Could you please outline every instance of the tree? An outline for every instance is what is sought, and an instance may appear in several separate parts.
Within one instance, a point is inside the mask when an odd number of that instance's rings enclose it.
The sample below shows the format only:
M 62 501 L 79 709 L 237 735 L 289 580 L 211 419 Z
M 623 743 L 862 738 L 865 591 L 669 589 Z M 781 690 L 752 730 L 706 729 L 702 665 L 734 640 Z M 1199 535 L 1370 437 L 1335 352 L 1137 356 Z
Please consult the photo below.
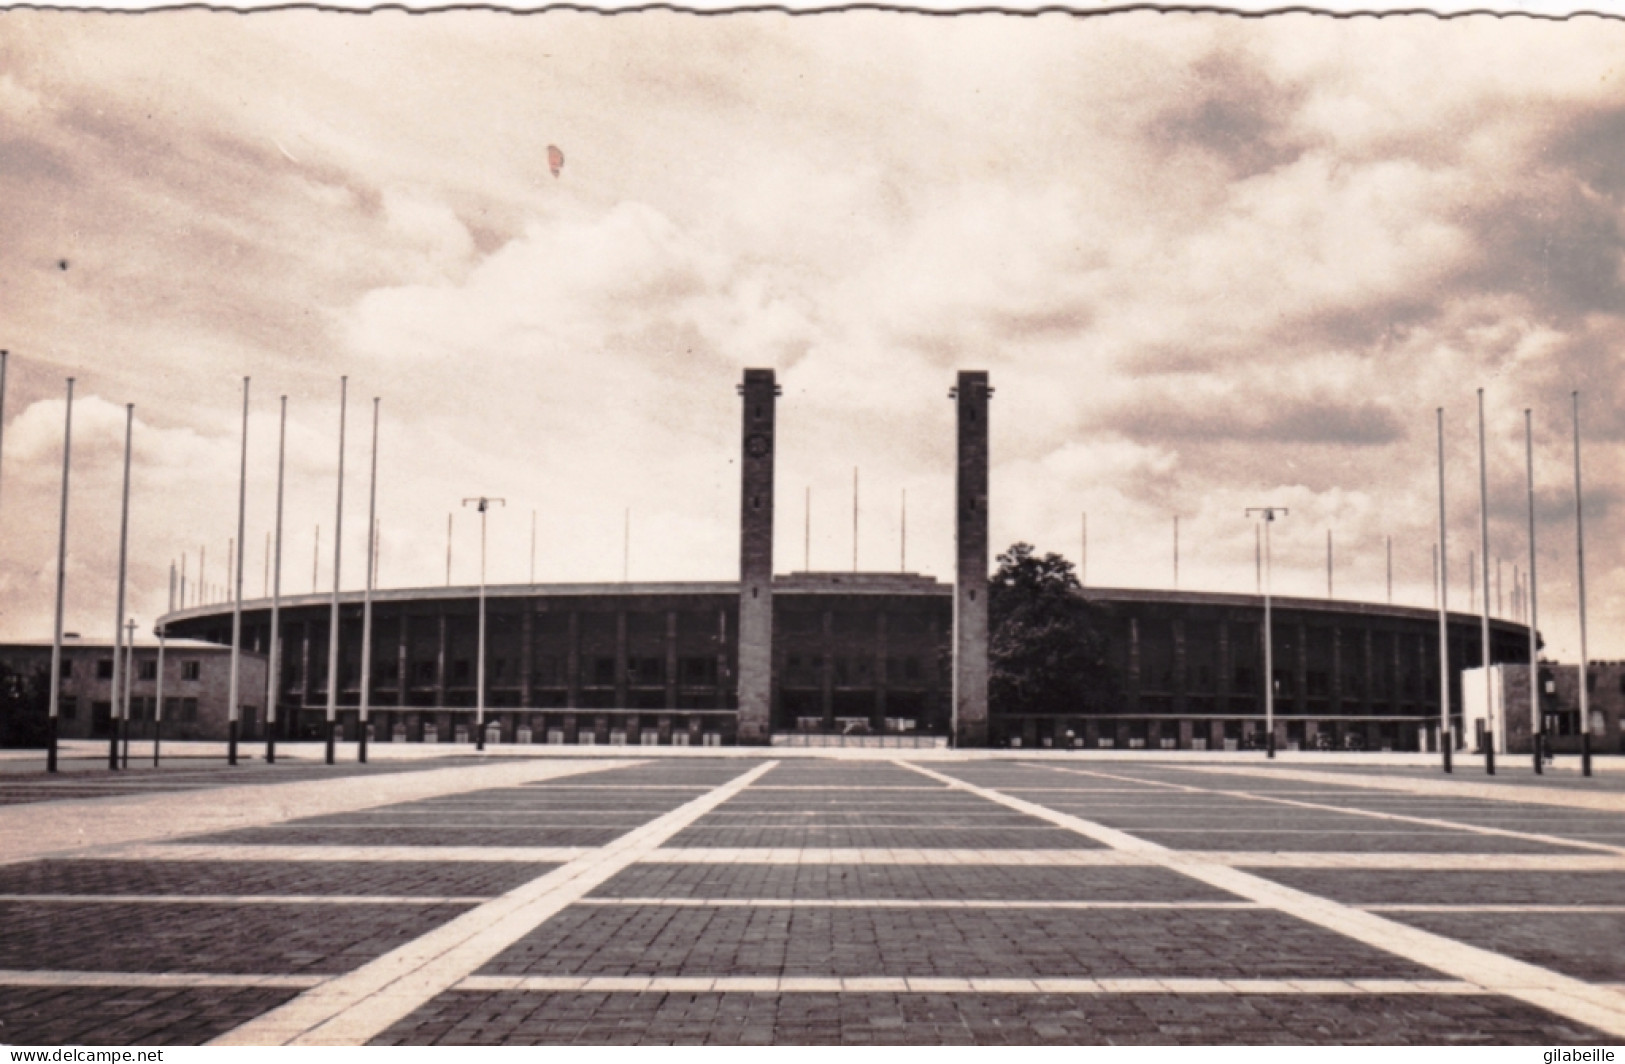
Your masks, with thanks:
M 1118 676 L 1110 660 L 1103 608 L 1086 601 L 1070 561 L 1052 553 L 1039 557 L 1031 545 L 1018 542 L 997 558 L 998 568 L 989 581 L 990 654 L 989 698 L 991 711 L 1000 714 L 1073 714 L 1103 709 L 1114 702 L 1119 690 Z

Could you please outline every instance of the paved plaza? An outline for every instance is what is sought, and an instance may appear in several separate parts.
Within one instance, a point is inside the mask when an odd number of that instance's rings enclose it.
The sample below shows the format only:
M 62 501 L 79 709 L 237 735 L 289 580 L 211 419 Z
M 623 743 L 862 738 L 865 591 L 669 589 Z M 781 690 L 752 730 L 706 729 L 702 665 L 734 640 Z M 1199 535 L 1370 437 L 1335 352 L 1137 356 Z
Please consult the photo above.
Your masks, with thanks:
M 1235 757 L 1198 760 L 976 755 L 872 750 L 864 758 L 606 749 L 566 757 L 460 756 L 324 766 L 305 757 L 273 765 L 187 760 L 114 774 L 85 762 L 53 778 L 10 762 L 0 783 L 0 1041 L 16 1044 L 1055 1043 L 1618 1043 L 1625 1039 L 1625 773 L 1533 775 L 1512 765 L 1491 780 L 1472 762 L 1450 777 L 1416 766 Z

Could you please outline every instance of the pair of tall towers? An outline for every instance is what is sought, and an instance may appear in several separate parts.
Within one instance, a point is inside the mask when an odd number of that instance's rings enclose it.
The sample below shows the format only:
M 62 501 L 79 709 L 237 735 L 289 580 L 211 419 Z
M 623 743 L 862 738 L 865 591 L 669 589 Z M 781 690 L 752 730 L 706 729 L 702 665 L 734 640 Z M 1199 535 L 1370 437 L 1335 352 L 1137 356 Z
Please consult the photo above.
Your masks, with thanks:
M 961 371 L 950 397 L 956 401 L 957 421 L 953 685 L 953 743 L 961 748 L 987 745 L 988 691 L 988 404 L 992 391 L 985 371 Z M 771 369 L 747 369 L 738 391 L 743 400 L 740 584 L 738 635 L 738 742 L 760 746 L 770 742 L 773 632 L 772 569 L 776 400 L 781 393 Z

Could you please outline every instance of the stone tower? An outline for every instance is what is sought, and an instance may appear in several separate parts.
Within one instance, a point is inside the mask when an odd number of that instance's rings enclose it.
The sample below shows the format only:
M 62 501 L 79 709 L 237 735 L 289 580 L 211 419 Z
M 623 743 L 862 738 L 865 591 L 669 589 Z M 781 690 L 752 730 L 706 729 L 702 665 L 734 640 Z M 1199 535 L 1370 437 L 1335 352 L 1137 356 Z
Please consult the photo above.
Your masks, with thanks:
M 961 747 L 983 747 L 988 741 L 989 620 L 987 596 L 989 565 L 988 490 L 989 472 L 988 408 L 992 391 L 986 371 L 961 371 L 951 396 L 957 403 L 957 435 L 955 553 L 953 702 L 955 713 L 954 745 Z
M 747 369 L 738 390 L 743 399 L 741 527 L 740 556 L 740 601 L 738 619 L 738 741 L 742 744 L 767 744 L 770 740 L 771 717 L 773 608 L 772 603 L 775 424 L 776 397 L 780 394 L 772 369 Z

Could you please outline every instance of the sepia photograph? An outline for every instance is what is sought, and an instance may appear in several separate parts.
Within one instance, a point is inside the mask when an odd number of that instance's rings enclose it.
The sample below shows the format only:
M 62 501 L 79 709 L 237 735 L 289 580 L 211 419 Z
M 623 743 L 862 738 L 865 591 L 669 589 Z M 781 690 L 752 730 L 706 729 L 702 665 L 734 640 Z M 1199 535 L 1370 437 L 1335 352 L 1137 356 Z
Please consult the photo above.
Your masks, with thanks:
M 0 1041 L 19 1062 L 74 1047 L 222 1047 L 716 1046 L 1414 1047 L 1603 1063 L 1625 1033 L 1625 11 L 1267 10 L 1238 7 L 504 7 L 0 8 Z

